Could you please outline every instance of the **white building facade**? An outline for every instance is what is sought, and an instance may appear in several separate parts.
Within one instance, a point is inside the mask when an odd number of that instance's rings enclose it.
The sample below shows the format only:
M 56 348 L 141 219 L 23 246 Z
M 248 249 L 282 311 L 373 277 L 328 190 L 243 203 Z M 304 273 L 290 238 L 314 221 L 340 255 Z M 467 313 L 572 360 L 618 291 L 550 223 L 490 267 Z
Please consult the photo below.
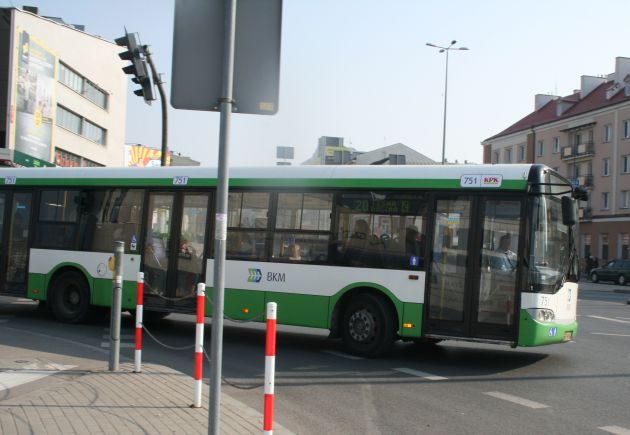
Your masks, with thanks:
M 85 32 L 81 27 L 65 24 L 59 19 L 39 16 L 33 7 L 26 11 L 13 8 L 1 8 L 0 13 L 4 19 L 0 21 L 0 113 L 5 123 L 0 123 L 0 163 L 7 165 L 36 166 L 123 166 L 128 77 L 120 69 L 127 64 L 117 56 L 124 49 L 114 43 Z
M 568 96 L 536 95 L 534 111 L 501 132 L 483 141 L 484 153 L 484 163 L 544 163 L 589 191 L 589 200 L 581 204 L 580 215 L 580 257 L 584 259 L 590 256 L 598 257 L 600 263 L 616 258 L 630 258 L 630 58 L 617 57 L 614 72 L 604 77 L 582 76 L 580 89 Z

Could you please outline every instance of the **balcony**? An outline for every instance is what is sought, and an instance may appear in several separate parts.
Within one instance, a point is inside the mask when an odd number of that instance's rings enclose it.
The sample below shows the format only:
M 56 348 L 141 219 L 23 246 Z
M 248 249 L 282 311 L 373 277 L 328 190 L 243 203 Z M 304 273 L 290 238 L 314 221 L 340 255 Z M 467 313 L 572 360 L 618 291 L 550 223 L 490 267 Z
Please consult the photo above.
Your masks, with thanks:
M 582 187 L 593 187 L 593 177 L 592 173 L 587 175 L 579 176 L 577 178 L 578 185 Z
M 592 157 L 594 153 L 594 141 L 589 141 L 581 144 L 567 146 L 562 148 L 561 153 L 563 160 L 575 159 L 587 157 Z

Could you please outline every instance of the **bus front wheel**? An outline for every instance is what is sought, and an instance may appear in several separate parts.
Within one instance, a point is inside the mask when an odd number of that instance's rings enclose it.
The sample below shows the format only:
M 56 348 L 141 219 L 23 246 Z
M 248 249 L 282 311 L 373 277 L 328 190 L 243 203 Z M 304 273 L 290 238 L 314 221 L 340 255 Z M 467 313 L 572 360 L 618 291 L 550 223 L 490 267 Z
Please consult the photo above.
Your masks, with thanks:
M 373 294 L 365 293 L 357 296 L 352 299 L 344 312 L 342 334 L 345 345 L 351 353 L 366 357 L 374 357 L 385 353 L 390 350 L 395 340 L 394 315 L 392 310 L 386 300 Z
M 86 320 L 90 311 L 90 295 L 88 285 L 83 275 L 77 271 L 65 271 L 55 278 L 51 286 L 48 300 L 52 313 L 57 320 L 67 323 L 78 323 Z

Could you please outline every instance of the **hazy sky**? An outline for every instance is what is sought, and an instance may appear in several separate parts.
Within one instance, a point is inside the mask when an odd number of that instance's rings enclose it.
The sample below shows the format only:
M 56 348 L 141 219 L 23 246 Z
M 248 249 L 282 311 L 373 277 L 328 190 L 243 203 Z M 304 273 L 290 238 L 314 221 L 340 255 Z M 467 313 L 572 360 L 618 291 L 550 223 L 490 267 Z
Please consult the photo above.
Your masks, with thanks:
M 232 118 L 230 165 L 275 165 L 275 146 L 295 146 L 296 165 L 313 155 L 319 136 L 342 136 L 346 145 L 365 151 L 400 142 L 436 160 L 441 160 L 444 95 L 445 55 L 424 44 L 448 45 L 453 38 L 471 51 L 454 51 L 449 56 L 448 105 L 445 157 L 449 160 L 482 162 L 481 140 L 494 135 L 533 110 L 535 93 L 569 94 L 580 86 L 580 75 L 604 75 L 614 71 L 615 56 L 630 56 L 630 29 L 623 20 L 630 14 L 630 0 L 603 0 L 599 2 L 576 0 L 485 1 L 373 0 L 284 0 L 279 113 L 273 116 L 235 114 Z M 0 0 L 2 6 L 38 5 L 41 15 L 61 17 L 65 22 L 85 25 L 87 31 L 112 41 L 127 31 L 139 33 L 142 43 L 150 45 L 158 69 L 164 74 L 166 91 L 170 93 L 174 0 L 27 0 L 23 2 Z M 170 148 L 210 166 L 217 164 L 219 113 L 176 110 L 169 106 Z M 126 141 L 160 148 L 161 140 L 161 117 L 159 101 L 150 106 L 131 93 L 135 86 L 129 86 Z

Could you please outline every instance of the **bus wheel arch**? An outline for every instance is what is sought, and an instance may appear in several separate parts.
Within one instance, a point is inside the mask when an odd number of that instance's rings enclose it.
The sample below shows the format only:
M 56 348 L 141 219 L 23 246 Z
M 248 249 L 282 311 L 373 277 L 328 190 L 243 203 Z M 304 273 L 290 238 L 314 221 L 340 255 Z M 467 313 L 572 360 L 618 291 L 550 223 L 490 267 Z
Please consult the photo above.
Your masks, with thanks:
M 334 309 L 336 313 L 333 330 L 342 338 L 347 349 L 354 354 L 366 357 L 375 357 L 386 353 L 390 350 L 397 338 L 398 322 L 398 316 L 394 305 L 390 299 L 380 291 L 370 288 L 357 288 L 345 294 Z
M 50 309 L 56 319 L 65 323 L 79 323 L 85 321 L 90 313 L 91 303 L 90 286 L 84 274 L 79 269 L 71 267 L 64 267 L 55 272 L 51 279 L 48 287 L 47 298 Z

